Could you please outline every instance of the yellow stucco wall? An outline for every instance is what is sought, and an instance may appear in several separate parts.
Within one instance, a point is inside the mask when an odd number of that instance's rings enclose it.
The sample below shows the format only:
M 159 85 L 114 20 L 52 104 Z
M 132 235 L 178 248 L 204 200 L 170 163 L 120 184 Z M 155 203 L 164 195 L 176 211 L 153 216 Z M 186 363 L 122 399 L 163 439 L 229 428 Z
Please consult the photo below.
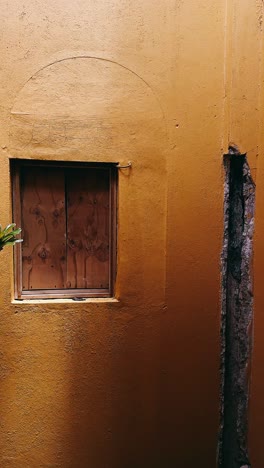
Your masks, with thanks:
M 132 169 L 119 171 L 118 268 L 115 300 L 63 301 L 12 302 L 13 280 L 11 249 L 1 252 L 0 376 L 1 468 L 50 467 L 129 468 L 215 466 L 218 425 L 219 379 L 220 261 L 223 227 L 222 213 L 223 193 L 222 157 L 231 141 L 248 154 L 251 167 L 255 169 L 260 142 L 259 89 L 253 81 L 261 77 L 261 3 L 209 0 L 190 1 L 106 0 L 99 2 L 52 0 L 2 2 L 0 90 L 0 142 L 1 224 L 7 224 L 11 217 L 9 158 L 24 158 L 83 161 L 132 162 Z M 259 197 L 258 206 L 260 220 L 262 207 Z

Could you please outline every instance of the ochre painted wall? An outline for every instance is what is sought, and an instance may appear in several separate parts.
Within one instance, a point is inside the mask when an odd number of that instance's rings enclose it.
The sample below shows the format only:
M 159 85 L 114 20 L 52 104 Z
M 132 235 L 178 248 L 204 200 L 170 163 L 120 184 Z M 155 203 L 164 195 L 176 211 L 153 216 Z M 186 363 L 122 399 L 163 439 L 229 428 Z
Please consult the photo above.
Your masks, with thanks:
M 132 169 L 119 171 L 118 211 L 118 269 L 115 300 L 88 300 L 82 303 L 65 300 L 18 302 L 13 301 L 13 273 L 11 249 L 2 252 L 0 273 L 1 295 L 0 331 L 1 335 L 0 374 L 1 467 L 126 468 L 215 467 L 219 396 L 220 257 L 223 228 L 223 177 L 222 158 L 231 140 L 248 153 L 252 168 L 256 166 L 259 143 L 259 90 L 256 85 L 261 72 L 259 60 L 260 47 L 261 7 L 249 2 L 210 0 L 151 0 L 51 1 L 9 0 L 1 3 L 0 148 L 1 224 L 7 224 L 12 216 L 9 159 L 16 158 L 132 163 Z

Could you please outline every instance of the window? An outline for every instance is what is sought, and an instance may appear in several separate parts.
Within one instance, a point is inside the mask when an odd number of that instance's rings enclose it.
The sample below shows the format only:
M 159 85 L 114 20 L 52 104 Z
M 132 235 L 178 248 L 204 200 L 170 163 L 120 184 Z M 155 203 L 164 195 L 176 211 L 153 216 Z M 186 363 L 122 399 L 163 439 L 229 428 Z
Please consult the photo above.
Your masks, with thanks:
M 113 285 L 115 274 L 116 240 L 116 164 L 75 164 L 29 161 L 19 160 L 12 163 L 14 223 L 22 227 L 23 243 L 16 246 L 15 263 L 15 297 L 20 299 L 39 298 L 56 298 L 111 297 L 113 293 Z

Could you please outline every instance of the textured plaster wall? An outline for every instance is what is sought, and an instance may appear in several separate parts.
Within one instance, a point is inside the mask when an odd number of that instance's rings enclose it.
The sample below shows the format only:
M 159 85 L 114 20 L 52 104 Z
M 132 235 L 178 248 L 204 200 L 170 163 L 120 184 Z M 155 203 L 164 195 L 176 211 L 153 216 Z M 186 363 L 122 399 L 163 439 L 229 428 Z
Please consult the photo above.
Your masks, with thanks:
M 259 63 L 260 5 L 216 0 L 150 2 L 150 0 L 56 1 L 8 1 L 1 3 L 0 144 L 1 224 L 8 223 L 11 217 L 9 158 L 17 158 L 132 163 L 132 169 L 119 172 L 118 265 L 115 300 L 92 300 L 81 303 L 54 301 L 12 302 L 13 286 L 12 253 L 11 249 L 1 252 L 0 376 L 1 468 L 50 467 L 129 468 L 215 466 L 217 444 L 219 392 L 220 255 L 223 229 L 222 211 L 223 191 L 222 156 L 233 138 L 255 165 L 258 152 L 258 118 L 259 92 L 251 79 L 260 73 Z

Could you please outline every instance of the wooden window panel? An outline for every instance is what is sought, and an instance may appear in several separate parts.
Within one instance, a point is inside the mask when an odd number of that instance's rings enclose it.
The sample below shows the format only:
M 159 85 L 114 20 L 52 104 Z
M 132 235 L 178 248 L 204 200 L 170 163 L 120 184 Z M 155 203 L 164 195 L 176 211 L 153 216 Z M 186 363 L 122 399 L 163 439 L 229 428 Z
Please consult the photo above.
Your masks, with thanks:
M 93 165 L 57 164 L 39 164 L 32 162 L 20 161 L 13 164 L 13 197 L 15 222 L 22 227 L 24 242 L 16 246 L 15 270 L 15 296 L 19 298 L 112 297 L 115 272 L 116 250 L 116 169 L 111 165 Z
M 109 234 L 109 208 L 110 204 L 109 195 L 109 170 L 99 169 L 87 172 L 80 169 L 74 171 L 74 178 L 69 170 L 66 177 L 67 197 L 67 288 L 76 288 L 109 289 L 109 245 L 110 241 Z
M 22 169 L 21 178 L 21 220 L 23 228 L 22 259 L 22 290 L 49 289 L 63 289 L 65 286 L 66 268 L 66 241 L 65 237 L 66 227 L 65 205 L 64 186 L 65 188 L 64 173 L 59 169 L 34 167 L 29 170 Z

